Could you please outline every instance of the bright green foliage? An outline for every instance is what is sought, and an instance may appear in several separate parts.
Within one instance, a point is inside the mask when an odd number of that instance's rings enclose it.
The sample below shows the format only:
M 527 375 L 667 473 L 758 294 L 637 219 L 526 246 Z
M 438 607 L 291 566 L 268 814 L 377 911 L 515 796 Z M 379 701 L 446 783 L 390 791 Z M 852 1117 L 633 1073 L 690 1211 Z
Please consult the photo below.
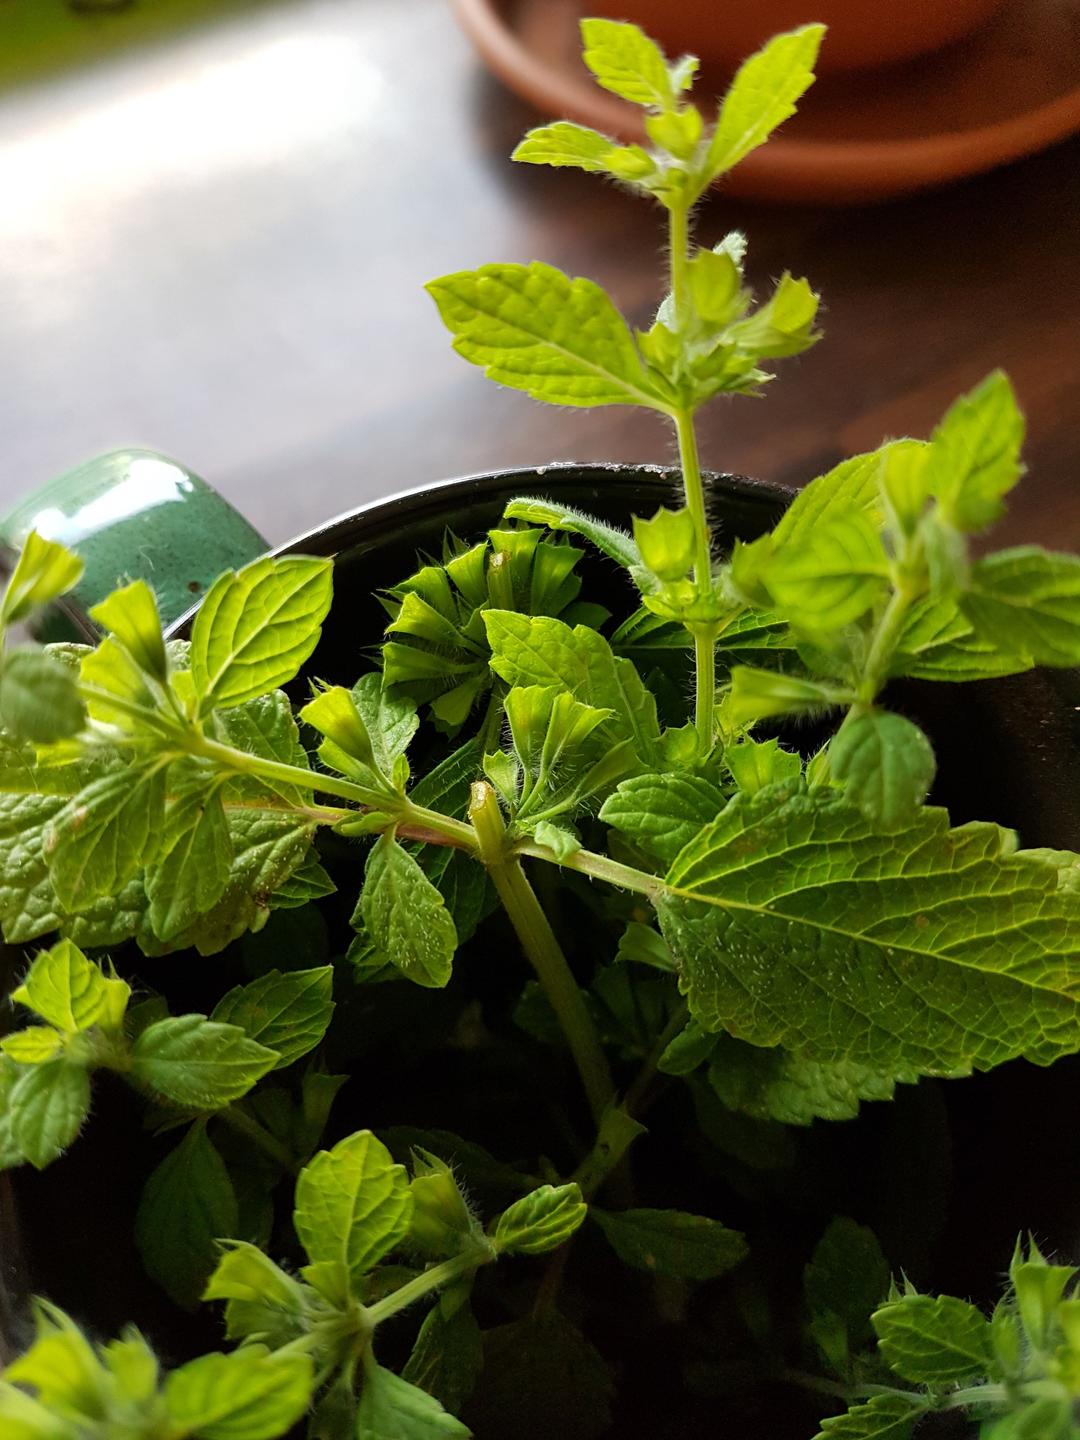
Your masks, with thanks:
M 927 489 L 938 499 L 944 520 L 962 531 L 979 531 L 1000 517 L 1004 508 L 1000 500 L 1017 482 L 1023 472 L 1019 457 L 1024 434 L 1024 421 L 1008 378 L 999 370 L 954 403 L 933 433 L 928 460 Z
M 591 17 L 581 22 L 584 61 L 601 86 L 624 99 L 643 106 L 670 112 L 677 103 L 679 93 L 689 87 L 693 79 L 694 67 L 682 62 L 670 67 L 659 47 L 635 25 Z
M 802 764 L 798 755 L 781 747 L 776 739 L 760 742 L 747 737 L 725 749 L 724 760 L 739 790 L 751 794 L 772 784 L 789 783 L 798 779 L 802 772 Z
M 628 570 L 635 568 L 643 561 L 634 539 L 624 531 L 597 520 L 573 508 L 541 498 L 522 497 L 510 502 L 504 510 L 504 518 L 519 520 L 575 535 L 588 540 L 603 554 Z
M 1070 1339 L 1076 1339 L 1074 1304 L 1063 1312 L 1061 1301 L 1080 1271 L 1077 1266 L 1048 1264 L 1033 1241 L 1029 1242 L 1027 1254 L 1018 1238 L 1009 1274 L 1016 1301 L 1016 1307 L 1024 1330 L 1032 1343 L 1042 1350 L 1053 1344 L 1055 1323 L 1062 1323 L 1069 1331 Z
M 308 1409 L 313 1383 L 311 1357 L 300 1353 L 272 1352 L 254 1344 L 228 1355 L 210 1354 L 188 1363 L 167 1377 L 162 1395 L 175 1434 L 201 1436 L 205 1440 L 269 1440 L 284 1433 Z
M 100 967 L 89 961 L 75 945 L 62 939 L 49 950 L 40 953 L 31 966 L 23 982 L 12 994 L 12 1000 L 30 1009 L 43 1020 L 64 1034 L 85 1030 L 99 1022 L 116 1024 L 122 1016 L 131 992 L 124 981 L 106 976 Z
M 305 1304 L 305 1287 L 282 1270 L 255 1246 L 243 1241 L 221 1242 L 218 1248 L 223 1250 L 200 1298 L 206 1301 L 226 1300 L 226 1332 L 230 1339 L 255 1338 L 270 1344 L 282 1333 L 288 1338 L 293 1338 L 293 1331 L 300 1323 Z
M 563 1244 L 584 1222 L 588 1210 L 577 1184 L 557 1186 L 545 1185 L 527 1195 L 512 1205 L 500 1216 L 493 1238 L 496 1250 L 503 1253 L 532 1255 L 542 1254 Z
M 766 570 L 764 578 L 772 601 L 798 628 L 812 635 L 823 630 L 837 630 L 858 619 L 882 597 L 888 573 L 887 557 L 876 529 L 864 513 L 857 511 L 831 521 L 822 521 L 804 540 L 778 548 Z
M 654 1274 L 701 1281 L 726 1273 L 745 1258 L 747 1248 L 744 1236 L 712 1219 L 675 1210 L 638 1209 L 611 1212 L 592 1207 L 589 1215 L 600 1227 L 620 1259 L 627 1264 Z
M 82 789 L 52 821 L 44 846 L 56 895 L 63 906 L 73 909 L 84 908 L 88 902 L 117 893 L 143 866 L 154 862 L 163 839 L 165 798 L 165 770 L 160 762 L 152 762 L 141 769 L 112 771 Z
M 491 667 L 508 684 L 518 686 L 551 686 L 567 691 L 583 704 L 612 712 L 607 731 L 613 741 L 630 741 L 636 756 L 644 763 L 659 757 L 660 733 L 655 701 L 631 662 L 616 657 L 605 638 L 582 625 L 572 628 L 557 619 L 545 617 L 533 618 L 505 611 L 489 611 L 483 616 L 492 653 Z
M 284 1068 L 310 1052 L 323 1038 L 334 1010 L 332 995 L 333 967 L 325 967 L 281 973 L 275 969 L 245 986 L 237 986 L 224 996 L 212 1012 L 211 1020 L 242 1028 L 249 1038 L 277 1052 L 276 1069 Z
M 351 1275 L 363 1275 L 408 1235 L 414 1203 L 404 1167 L 394 1163 L 387 1149 L 368 1131 L 361 1131 L 338 1144 L 333 1150 L 319 1153 L 300 1174 L 296 1189 L 295 1228 L 313 1263 L 343 1263 Z
M 907 820 L 927 797 L 937 769 L 933 750 L 926 736 L 914 723 L 899 715 L 875 708 L 851 715 L 836 737 L 828 753 L 832 777 L 846 785 L 850 799 L 869 817 L 887 828 Z
M 488 378 L 552 404 L 590 407 L 609 404 L 632 404 L 666 411 L 669 394 L 645 369 L 628 326 L 604 292 L 591 280 L 570 277 L 540 261 L 528 265 L 492 264 L 430 282 L 427 287 L 454 339 L 454 350 L 472 363 L 481 366 Z
M 9 651 L 0 670 L 0 723 L 14 736 L 40 745 L 59 741 L 79 733 L 85 723 L 86 713 L 70 669 L 46 653 L 25 648 Z
M 44 1168 L 55 1160 L 76 1138 L 87 1116 L 90 1105 L 90 1082 L 86 1068 L 78 1063 L 61 1057 L 29 1066 L 12 1087 L 7 1102 L 10 1115 L 11 1139 L 14 1149 L 36 1169 Z
M 417 861 L 389 833 L 381 836 L 369 854 L 357 916 L 377 949 L 416 985 L 439 989 L 449 981 L 457 942 L 456 928 L 441 893 L 426 876 Z
M 634 537 L 641 555 L 642 563 L 662 581 L 673 581 L 682 578 L 692 568 L 696 545 L 695 527 L 689 511 L 685 509 L 674 511 L 662 506 L 650 520 L 634 520 Z
M 597 609 L 577 602 L 582 579 L 574 572 L 582 553 L 571 545 L 543 541 L 538 530 L 492 530 L 485 541 L 469 548 L 448 541 L 442 566 L 428 564 L 388 592 L 385 602 L 392 618 L 383 652 L 383 682 L 393 695 L 429 703 L 437 726 L 452 733 L 461 727 L 479 698 L 491 688 L 490 649 L 481 614 L 488 608 L 514 610 L 526 614 L 599 619 Z
M 214 583 L 200 606 L 193 626 L 190 658 L 192 678 L 204 712 L 215 708 L 235 706 L 264 694 L 290 680 L 315 647 L 332 595 L 332 562 L 299 556 L 256 560 L 238 572 L 227 572 Z
M 600 818 L 630 838 L 633 843 L 659 860 L 670 864 L 685 846 L 716 818 L 727 802 L 723 792 L 709 780 L 699 776 L 646 773 L 622 782 L 601 808 Z
M 409 1238 L 410 1244 L 428 1254 L 443 1257 L 455 1254 L 482 1234 L 479 1230 L 453 1172 L 445 1161 L 427 1150 L 413 1150 L 413 1178 L 409 1187 L 413 1198 L 413 1209 Z
M 134 1082 L 156 1097 L 178 1107 L 208 1112 L 229 1104 L 244 1095 L 258 1079 L 276 1066 L 278 1053 L 249 1038 L 239 1026 L 211 1021 L 200 1015 L 190 1014 L 160 1020 L 141 1032 L 132 1046 L 130 1073 Z
M 510 158 L 521 163 L 542 164 L 557 168 L 576 168 L 589 172 L 606 174 L 616 179 L 631 182 L 653 176 L 657 167 L 646 151 L 637 145 L 620 145 L 595 130 L 570 122 L 562 121 L 532 129 L 516 147 Z
M 143 1190 L 136 1221 L 135 1237 L 146 1270 L 180 1307 L 194 1308 L 217 1261 L 217 1242 L 237 1234 L 239 1213 L 235 1192 L 226 1166 L 207 1135 L 203 1122 L 194 1124 L 177 1147 L 171 1151 L 150 1175 Z
M 193 912 L 200 915 L 210 911 L 220 899 L 228 883 L 234 855 L 233 842 L 219 787 L 208 788 L 205 781 L 179 793 L 166 810 L 159 862 L 147 877 L 148 920 L 156 937 L 165 942 L 181 934 L 191 922 Z
M 155 598 L 145 581 L 137 580 L 111 594 L 91 611 L 92 617 L 105 629 L 111 632 L 144 672 L 160 681 L 166 680 L 168 666 L 160 619 Z
M 951 1383 L 988 1373 L 992 1368 L 991 1334 L 989 1321 L 972 1305 L 950 1296 L 905 1295 L 887 1304 L 873 1314 L 873 1322 L 882 1356 L 893 1371 L 909 1381 L 931 1384 Z
M 1073 555 L 1049 553 L 1034 547 L 1018 547 L 984 557 L 972 567 L 970 588 L 961 600 L 961 608 L 978 635 L 1010 655 L 1021 657 L 1029 664 L 1072 666 L 1080 664 L 1080 558 Z
M 723 712 L 729 723 L 737 727 L 779 715 L 811 715 L 851 700 L 852 696 L 844 690 L 796 675 L 741 665 L 732 666 L 729 693 Z
M 356 1420 L 356 1440 L 468 1440 L 471 1433 L 466 1426 L 445 1411 L 436 1398 L 371 1361 L 366 1365 Z
M 908 1398 L 899 1394 L 875 1395 L 865 1402 L 855 1405 L 844 1414 L 824 1420 L 817 1440 L 909 1440 L 916 1421 L 926 1412 L 926 1405 L 914 1397 Z
M 59 543 L 46 539 L 32 530 L 24 542 L 15 568 L 9 580 L 0 605 L 0 628 L 25 619 L 31 612 L 68 592 L 81 578 L 84 568 L 82 560 Z
M 813 67 L 826 28 L 820 25 L 808 25 L 775 37 L 742 65 L 721 107 L 717 125 L 706 156 L 706 183 L 729 171 L 754 149 L 761 145 L 778 126 L 795 112 L 796 103 L 814 81 Z
M 712 1089 L 727 1108 L 760 1120 L 774 1120 L 790 1125 L 810 1125 L 814 1119 L 847 1120 L 856 1116 L 863 1100 L 891 1100 L 897 1083 L 918 1079 L 914 1071 L 884 1073 L 864 1064 L 850 1061 L 816 1062 L 779 1047 L 763 1047 L 747 1044 L 729 1035 L 714 1035 L 708 1077 Z
M 682 965 L 682 983 L 695 1016 L 707 1029 L 725 1029 L 757 1045 L 781 1045 L 818 1062 L 852 1061 L 872 1069 L 948 1073 L 974 1065 L 984 1068 L 1021 1054 L 1042 1064 L 1074 1049 L 1078 1012 L 1068 960 L 1080 896 L 1060 888 L 1056 868 L 1013 850 L 1013 837 L 991 824 L 949 829 L 945 811 L 922 809 L 906 827 L 884 835 L 858 810 L 824 791 L 790 795 L 784 790 L 738 798 L 674 859 L 658 907 L 663 931 Z

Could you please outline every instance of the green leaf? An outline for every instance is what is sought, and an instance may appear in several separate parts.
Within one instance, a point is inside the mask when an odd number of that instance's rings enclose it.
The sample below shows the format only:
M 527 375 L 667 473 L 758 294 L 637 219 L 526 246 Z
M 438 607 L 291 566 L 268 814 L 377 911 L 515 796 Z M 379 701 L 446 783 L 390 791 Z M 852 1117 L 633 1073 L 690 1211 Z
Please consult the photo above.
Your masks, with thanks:
M 4 658 L 0 678 L 0 722 L 14 736 L 40 744 L 60 741 L 78 733 L 85 725 L 86 715 L 72 669 L 40 650 L 21 648 L 9 652 Z
M 402 1372 L 402 1378 L 430 1395 L 449 1411 L 457 1413 L 472 1394 L 483 1365 L 483 1347 L 480 1329 L 468 1301 L 456 1305 L 448 1315 L 442 1302 L 435 1304 L 423 1321 L 409 1359 Z
M 435 1398 L 370 1360 L 365 1364 L 363 1385 L 357 1410 L 356 1440 L 468 1440 L 473 1432 L 446 1411 Z
M 875 451 L 858 455 L 842 462 L 825 474 L 811 481 L 799 491 L 772 532 L 771 539 L 776 546 L 795 547 L 810 540 L 819 527 L 853 514 L 866 514 L 876 525 L 880 518 L 878 479 L 883 457 L 888 450 L 907 447 L 915 442 L 899 441 Z
M 80 1440 L 79 1429 L 13 1385 L 0 1379 L 0 1420 L 5 1440 Z
M 419 725 L 415 704 L 410 699 L 392 694 L 384 687 L 381 675 L 377 672 L 369 672 L 358 680 L 352 691 L 352 698 L 368 732 L 377 769 L 388 779 L 393 779 L 396 761 L 404 755 Z
M 676 1210 L 636 1209 L 614 1212 L 591 1207 L 590 1216 L 598 1224 L 620 1259 L 626 1264 L 650 1273 L 684 1279 L 703 1281 L 725 1273 L 740 1263 L 748 1253 L 745 1237 L 712 1219 Z
M 774 716 L 810 714 L 853 700 L 854 696 L 848 692 L 807 678 L 749 666 L 737 665 L 730 668 L 731 689 L 725 702 L 724 715 L 733 725 L 738 726 Z
M 200 1298 L 205 1301 L 219 1300 L 244 1302 L 263 1305 L 290 1313 L 298 1312 L 303 1302 L 304 1291 L 302 1285 L 287 1274 L 254 1245 L 243 1241 L 231 1241 L 220 1256 Z
M 1027 1256 L 1018 1240 L 1010 1267 L 1009 1276 L 1016 1298 L 1017 1309 L 1024 1328 L 1033 1346 L 1039 1350 L 1046 1350 L 1052 1343 L 1052 1333 L 1061 1314 L 1063 1295 L 1079 1272 L 1076 1266 L 1048 1265 L 1033 1240 L 1029 1244 Z
M 522 497 L 509 502 L 504 511 L 504 518 L 522 520 L 554 530 L 575 534 L 590 541 L 600 552 L 627 569 L 634 569 L 643 562 L 634 539 L 623 530 L 605 524 L 582 512 L 546 499 L 529 497 Z
M 627 836 L 634 844 L 669 864 L 688 842 L 692 839 L 724 809 L 726 802 L 724 795 L 715 785 L 702 777 L 677 773 L 669 774 L 646 773 L 622 782 L 600 809 L 600 819 Z
M 534 1255 L 545 1253 L 564 1243 L 583 1224 L 588 1208 L 576 1183 L 557 1186 L 543 1185 L 513 1204 L 499 1216 L 493 1239 L 496 1249 L 504 1253 Z
M 242 1097 L 264 1075 L 277 1066 L 278 1053 L 250 1039 L 239 1026 L 209 1021 L 201 1015 L 191 1014 L 160 1020 L 141 1032 L 131 1049 L 131 1079 L 163 1100 L 185 1109 L 205 1112 L 219 1109 Z
M 262 1346 L 248 1345 L 230 1354 L 207 1354 L 170 1373 L 164 1385 L 164 1402 L 174 1434 L 208 1440 L 271 1440 L 286 1433 L 308 1408 L 315 1383 L 311 1357 L 294 1351 L 270 1353 Z
M 1042 1065 L 1080 1046 L 1080 1005 L 1072 979 L 1080 920 L 1080 894 L 1061 886 L 1056 866 L 1014 851 L 1014 837 L 994 825 L 972 824 L 950 831 L 945 811 L 923 807 L 906 827 L 883 836 L 858 810 L 824 790 L 786 797 L 783 791 L 738 798 L 675 859 L 658 906 L 662 929 L 682 967 L 682 983 L 694 1015 L 706 1029 L 722 1028 L 756 1045 L 783 1045 L 816 1062 L 852 1061 L 881 1072 L 955 1073 L 971 1065 L 985 1069 L 1021 1054 Z
M 663 51 L 635 24 L 597 18 L 581 20 L 581 33 L 584 44 L 583 57 L 586 65 L 603 88 L 633 103 L 657 109 L 669 109 L 675 104 L 677 89 L 685 88 L 692 76 L 692 70 L 675 85 Z
M 623 962 L 636 962 L 667 973 L 674 973 L 677 968 L 669 947 L 662 937 L 650 926 L 638 921 L 632 921 L 627 924 L 619 943 L 616 960 Z
M 797 781 L 802 773 L 802 764 L 799 756 L 795 753 L 782 749 L 775 738 L 759 743 L 747 737 L 724 750 L 724 761 L 739 789 L 750 795 L 772 784 L 784 784 Z
M 456 929 L 440 892 L 427 877 L 416 860 L 389 833 L 380 837 L 370 852 L 365 869 L 365 878 L 357 913 L 375 945 L 411 981 L 427 988 L 441 988 L 448 983 L 457 946 Z
M 813 68 L 826 27 L 815 23 L 776 36 L 741 66 L 722 104 L 716 128 L 706 157 L 704 184 L 729 171 L 753 150 L 762 144 L 781 123 L 795 113 L 796 103 L 814 81 Z
M 937 498 L 947 521 L 963 531 L 978 531 L 987 526 L 1004 512 L 1001 497 L 1014 487 L 1022 473 L 1019 455 L 1024 436 L 1024 421 L 1008 378 L 999 370 L 954 403 L 932 435 L 928 467 L 928 487 Z
M 82 1421 L 99 1414 L 107 1402 L 108 1376 L 87 1339 L 67 1314 L 46 1302 L 38 1301 L 33 1304 L 36 1336 L 29 1349 L 14 1360 L 3 1372 L 5 1380 L 35 1389 L 39 1401 L 52 1411 L 55 1417 Z M 5 1418 L 3 1406 L 0 1402 L 0 1418 Z M 3 1428 L 5 1440 L 9 1432 Z
M 44 844 L 54 890 L 63 907 L 77 911 L 98 897 L 114 897 L 142 866 L 153 863 L 162 839 L 165 796 L 165 771 L 159 761 L 141 769 L 125 768 L 105 774 L 75 795 L 53 820 Z
M 225 572 L 211 587 L 199 608 L 192 631 L 190 659 L 192 677 L 204 711 L 220 707 L 231 707 L 263 695 L 290 680 L 314 649 L 332 598 L 332 561 L 299 556 L 279 558 L 264 557 L 235 572 Z
M 235 987 L 221 999 L 212 1014 L 211 1020 L 240 1027 L 250 1039 L 277 1052 L 279 1058 L 274 1068 L 282 1070 L 313 1049 L 323 1038 L 333 1013 L 333 966 L 325 966 L 311 969 L 282 972 L 274 969 L 247 985 Z
M 885 445 L 879 452 L 879 483 L 883 497 L 903 532 L 909 535 L 914 534 L 930 496 L 931 485 L 930 448 L 928 444 L 914 440 L 907 440 Z
M 570 167 L 593 173 L 605 173 L 629 182 L 651 176 L 657 169 L 656 163 L 640 145 L 620 145 L 595 130 L 567 121 L 560 121 L 530 130 L 511 154 L 511 159 L 519 163 L 542 164 L 557 168 Z
M 159 940 L 172 940 L 217 904 L 229 883 L 234 855 L 232 839 L 220 789 L 202 785 L 179 795 L 166 811 L 162 855 L 146 877 L 150 927 Z
M 876 1310 L 872 1318 L 882 1356 L 895 1373 L 910 1381 L 927 1384 L 948 1384 L 972 1377 L 987 1375 L 993 1367 L 990 1324 L 981 1312 L 967 1302 L 948 1296 L 906 1295 Z
M 676 581 L 682 579 L 693 566 L 696 548 L 696 533 L 693 519 L 688 509 L 671 510 L 661 506 L 649 521 L 633 517 L 634 535 L 645 566 L 663 581 Z
M 812 634 L 837 631 L 861 617 L 884 593 L 888 576 L 888 564 L 879 533 L 865 514 L 857 511 L 820 524 L 796 545 L 788 543 L 776 550 L 765 571 L 765 583 L 774 602 L 796 629 Z
M 870 709 L 849 717 L 841 727 L 830 746 L 829 755 L 832 776 L 847 786 L 849 798 L 870 818 L 886 828 L 908 820 L 928 794 L 936 772 L 936 762 L 930 742 L 920 728 L 904 717 L 888 711 Z
M 815 1119 L 846 1120 L 857 1116 L 862 1100 L 892 1100 L 897 1083 L 916 1081 L 918 1075 L 911 1070 L 889 1075 L 868 1065 L 847 1061 L 818 1063 L 780 1048 L 751 1045 L 727 1035 L 713 1036 L 715 1060 L 708 1073 L 713 1091 L 730 1111 L 737 1111 L 760 1121 L 778 1121 L 788 1125 L 810 1125 Z
M 126 649 L 142 670 L 162 682 L 166 677 L 168 668 L 160 618 L 155 597 L 144 580 L 139 579 L 113 592 L 90 611 L 91 616 L 104 628 L 110 631 Z
M 1031 661 L 1002 651 L 994 642 L 977 636 L 970 623 L 959 610 L 956 596 L 928 596 L 913 606 L 898 640 L 890 666 L 890 676 L 902 675 L 920 679 L 961 682 L 1023 672 L 1031 667 Z
M 546 846 L 555 853 L 556 863 L 561 864 L 582 848 L 580 838 L 570 830 L 545 820 L 538 823 L 532 832 L 538 844 Z
M 8 1102 L 12 1142 L 16 1148 L 35 1169 L 42 1169 L 54 1161 L 76 1138 L 88 1114 L 91 1095 L 89 1076 L 85 1068 L 61 1057 L 32 1067 L 24 1072 L 11 1089 Z
M 121 981 L 107 979 L 99 966 L 92 963 L 70 940 L 62 940 L 36 957 L 22 985 L 14 991 L 11 998 L 29 1009 L 63 1033 L 72 1033 L 86 1029 L 98 1022 L 109 1007 L 110 997 L 118 985 L 130 996 L 130 988 Z
M 32 610 L 68 592 L 81 578 L 84 568 L 83 561 L 61 544 L 44 538 L 32 530 L 24 542 L 15 568 L 8 582 L 0 607 L 0 627 L 23 620 Z
M 916 1422 L 926 1411 L 926 1403 L 917 1396 L 906 1397 L 899 1395 L 876 1395 L 869 1400 L 852 1406 L 845 1414 L 827 1418 L 821 1422 L 821 1429 L 815 1440 L 909 1440 Z
M 818 1341 L 827 1360 L 843 1372 L 847 1357 L 873 1341 L 871 1318 L 889 1292 L 890 1268 L 873 1231 L 843 1215 L 833 1220 L 822 1235 L 804 1272 L 804 1291 L 811 1320 L 811 1332 Z M 839 1354 L 822 1342 L 823 1338 L 835 1336 L 839 1342 Z
M 236 1235 L 239 1219 L 237 1200 L 226 1166 L 208 1137 L 203 1124 L 197 1122 L 149 1176 L 143 1190 L 135 1222 L 135 1239 L 147 1272 L 183 1309 L 195 1309 L 218 1256 L 217 1242 Z
M 20 1064 L 40 1064 L 55 1057 L 63 1046 L 63 1037 L 50 1026 L 32 1025 L 0 1040 L 0 1050 L 12 1060 Z
M 613 741 L 629 740 L 642 763 L 660 759 L 660 734 L 655 701 L 630 661 L 615 657 L 606 639 L 586 626 L 571 627 L 552 617 L 530 617 L 507 611 L 487 611 L 483 617 L 492 651 L 492 669 L 511 685 L 553 686 L 568 691 L 584 704 L 613 712 L 606 729 Z
M 426 285 L 454 338 L 454 349 L 470 362 L 483 367 L 488 378 L 549 403 L 588 407 L 607 404 L 633 404 L 666 411 L 668 401 L 645 370 L 626 322 L 600 287 L 585 278 L 572 279 L 550 265 L 534 262 L 528 265 L 494 264 L 444 277 Z
M 368 1131 L 360 1131 L 340 1142 L 333 1150 L 320 1152 L 301 1172 L 297 1182 L 294 1221 L 298 1236 L 313 1262 L 343 1263 L 355 1278 L 366 1273 L 407 1236 L 412 1219 L 413 1199 L 404 1167 L 393 1162 L 388 1150 Z
M 1066 667 L 1080 664 L 1080 556 L 1048 552 L 1032 545 L 996 552 L 976 562 L 971 571 L 970 589 L 960 597 L 960 607 L 979 635 L 992 642 L 1001 651 L 1032 663 Z

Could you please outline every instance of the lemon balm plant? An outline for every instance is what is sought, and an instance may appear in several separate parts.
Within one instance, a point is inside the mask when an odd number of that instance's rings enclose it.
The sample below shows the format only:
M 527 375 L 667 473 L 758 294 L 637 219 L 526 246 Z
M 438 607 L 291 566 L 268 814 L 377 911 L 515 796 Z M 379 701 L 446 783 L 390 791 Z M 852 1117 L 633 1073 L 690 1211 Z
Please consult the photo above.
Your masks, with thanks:
M 651 146 L 621 145 L 568 122 L 531 131 L 515 159 L 598 172 L 655 200 L 669 221 L 669 291 L 648 331 L 633 332 L 601 289 L 542 264 L 485 266 L 429 286 L 458 351 L 497 380 L 555 405 L 633 404 L 655 410 L 677 436 L 683 494 L 627 532 L 540 497 L 519 497 L 485 537 L 457 539 L 380 597 L 390 617 L 379 661 L 349 687 L 315 684 L 296 706 L 285 690 L 312 655 L 332 603 L 333 565 L 310 557 L 265 558 L 216 581 L 184 642 L 165 642 L 152 590 L 135 581 L 96 606 L 99 646 L 8 647 L 0 674 L 0 920 L 9 943 L 46 939 L 11 998 L 20 1021 L 0 1043 L 0 1166 L 47 1168 L 78 1142 L 96 1095 L 125 1087 L 160 1140 L 139 1204 L 136 1238 L 148 1276 L 182 1308 L 222 1302 L 225 1346 L 165 1367 L 141 1331 L 91 1338 L 51 1299 L 36 1302 L 25 1347 L 0 1379 L 3 1434 L 25 1440 L 270 1440 L 300 1425 L 317 1440 L 606 1434 L 620 1411 L 609 1343 L 590 1329 L 593 1303 L 615 1287 L 651 1335 L 718 1282 L 766 1380 L 804 1383 L 820 1396 L 827 1440 L 896 1440 L 966 1414 L 987 1440 L 1076 1440 L 1080 1368 L 1075 1271 L 1022 1246 L 994 1313 L 896 1281 L 873 1233 L 840 1216 L 811 1248 L 792 1327 L 754 1323 L 747 1238 L 706 1202 L 691 1210 L 640 1199 L 687 1192 L 686 1173 L 811 1125 L 844 1120 L 923 1077 L 955 1078 L 1023 1057 L 1042 1066 L 1080 1049 L 1080 891 L 1074 854 L 1028 848 L 992 822 L 959 826 L 929 803 L 936 757 L 921 728 L 887 704 L 890 680 L 964 681 L 1080 662 L 1080 560 L 1030 547 L 969 556 L 1020 475 L 1021 416 L 1006 378 L 996 373 L 950 409 L 928 441 L 898 440 L 810 482 L 771 532 L 720 555 L 698 455 L 694 415 L 715 396 L 758 392 L 771 364 L 814 343 L 817 295 L 787 274 L 756 308 L 743 280 L 744 237 L 698 247 L 689 222 L 702 193 L 781 124 L 811 82 L 821 26 L 781 35 L 743 65 L 711 125 L 688 97 L 696 62 L 671 62 L 633 25 L 584 21 L 585 59 L 602 86 L 643 107 Z M 31 536 L 0 606 L 5 631 L 72 586 L 81 567 L 59 544 Z M 409 1103 L 429 1107 L 383 1126 L 401 1071 L 347 1084 L 352 1020 L 368 1040 L 437 1056 Z M 155 956 L 222 953 L 222 982 L 203 1012 L 153 992 Z M 446 1125 L 447 1033 L 458 1050 L 492 1055 L 475 1133 Z M 280 916 L 310 914 L 338 885 L 353 917 L 349 953 L 309 958 Z M 533 1089 L 553 1091 L 542 1134 L 495 1111 L 522 1052 L 539 1063 Z M 626 613 L 612 618 L 582 589 L 583 543 L 623 575 Z M 729 1332 L 700 1323 L 699 1365 L 726 1362 Z M 566 905 L 589 934 L 586 957 L 566 958 Z M 672 1410 L 686 1372 L 651 1358 Z M 806 716 L 828 723 L 825 741 L 800 754 Z M 326 1146 L 346 1106 L 371 1120 Z M 564 1053 L 582 1103 L 560 1081 Z

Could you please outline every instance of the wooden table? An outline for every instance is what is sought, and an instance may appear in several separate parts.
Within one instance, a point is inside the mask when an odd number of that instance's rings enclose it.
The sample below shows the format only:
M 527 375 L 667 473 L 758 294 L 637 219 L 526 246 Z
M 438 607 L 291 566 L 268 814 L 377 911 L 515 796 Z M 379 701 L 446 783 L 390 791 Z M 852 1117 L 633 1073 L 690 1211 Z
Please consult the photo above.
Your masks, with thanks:
M 286 0 L 247 7 L 190 34 L 11 92 L 0 101 L 1 504 L 89 455 L 117 445 L 146 444 L 177 456 L 211 480 L 275 541 L 370 497 L 467 471 L 563 458 L 668 459 L 672 443 L 656 419 L 624 409 L 553 412 L 495 387 L 454 356 L 422 284 L 426 278 L 487 261 L 542 259 L 603 282 L 638 324 L 658 301 L 657 215 L 594 177 L 513 166 L 506 155 L 535 116 L 484 74 L 443 0 Z M 750 234 L 750 278 L 761 287 L 785 267 L 807 275 L 825 296 L 825 341 L 802 359 L 786 362 L 765 400 L 718 403 L 705 419 L 703 453 L 713 466 L 797 484 L 888 435 L 925 434 L 952 398 L 998 364 L 1010 370 L 1030 418 L 1029 473 L 1001 536 L 1080 549 L 1080 279 L 1080 139 L 1038 157 L 938 193 L 850 211 L 710 201 L 700 219 L 705 241 L 737 226 Z

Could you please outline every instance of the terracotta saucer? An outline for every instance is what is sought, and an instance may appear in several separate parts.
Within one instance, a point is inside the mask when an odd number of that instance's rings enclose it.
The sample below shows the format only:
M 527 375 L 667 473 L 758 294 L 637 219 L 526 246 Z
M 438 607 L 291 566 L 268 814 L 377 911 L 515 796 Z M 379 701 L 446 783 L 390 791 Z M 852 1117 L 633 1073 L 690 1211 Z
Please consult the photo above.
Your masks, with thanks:
M 800 111 L 770 144 L 750 155 L 724 183 L 729 192 L 756 198 L 838 204 L 878 199 L 924 189 L 991 168 L 1039 150 L 1080 130 L 1080 0 L 1011 0 L 989 22 L 963 40 L 935 54 L 885 69 L 822 77 L 804 99 Z M 547 116 L 575 119 L 624 140 L 644 139 L 638 110 L 595 86 L 580 59 L 577 21 L 589 8 L 578 0 L 454 0 L 460 20 L 493 72 Z M 729 76 L 705 74 L 698 94 L 721 93 Z

